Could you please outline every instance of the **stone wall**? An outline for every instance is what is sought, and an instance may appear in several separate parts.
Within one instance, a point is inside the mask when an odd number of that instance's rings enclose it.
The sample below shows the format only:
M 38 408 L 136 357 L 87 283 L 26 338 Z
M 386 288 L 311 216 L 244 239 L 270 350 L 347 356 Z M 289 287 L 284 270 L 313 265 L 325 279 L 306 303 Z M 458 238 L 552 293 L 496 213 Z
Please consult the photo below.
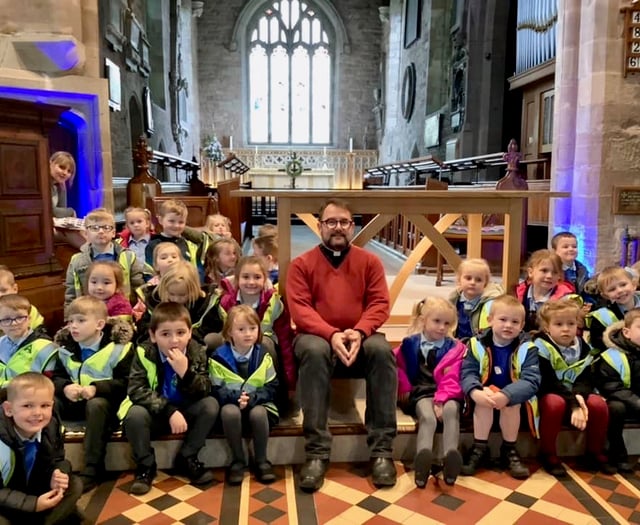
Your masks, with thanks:
M 223 146 L 227 147 L 230 134 L 234 137 L 234 148 L 247 146 L 246 115 L 243 108 L 246 97 L 241 46 L 234 50 L 229 49 L 235 23 L 245 6 L 254 4 L 240 0 L 228 0 L 223 2 L 206 2 L 202 16 L 198 22 L 198 61 L 201 131 L 202 136 L 211 134 L 214 129 Z M 380 87 L 379 67 L 382 30 L 377 8 L 385 2 L 381 0 L 351 0 L 347 2 L 334 1 L 333 5 L 342 19 L 350 44 L 350 50 L 340 53 L 337 59 L 340 68 L 335 89 L 336 119 L 333 146 L 347 149 L 350 135 L 353 139 L 355 149 L 362 149 L 365 127 L 367 131 L 366 143 L 369 148 L 375 147 L 374 90 Z

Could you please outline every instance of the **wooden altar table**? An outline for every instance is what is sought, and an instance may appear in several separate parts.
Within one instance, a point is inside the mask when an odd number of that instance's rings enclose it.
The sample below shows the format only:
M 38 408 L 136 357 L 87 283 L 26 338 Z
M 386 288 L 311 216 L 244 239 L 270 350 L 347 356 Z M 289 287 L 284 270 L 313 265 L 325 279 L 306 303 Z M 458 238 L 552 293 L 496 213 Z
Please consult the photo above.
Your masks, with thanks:
M 481 231 L 483 214 L 505 214 L 503 253 L 502 280 L 506 290 L 514 290 L 520 274 L 520 260 L 523 224 L 523 209 L 525 198 L 563 198 L 571 195 L 565 192 L 523 191 L 455 191 L 437 190 L 431 191 L 395 190 L 239 190 L 232 192 L 232 196 L 243 197 L 275 197 L 277 201 L 277 217 L 279 233 L 279 291 L 284 294 L 288 266 L 291 256 L 291 214 L 296 215 L 317 234 L 317 219 L 315 215 L 324 201 L 329 198 L 339 198 L 348 202 L 354 214 L 364 214 L 375 215 L 374 219 L 364 226 L 353 239 L 353 244 L 362 247 L 385 225 L 400 213 L 415 224 L 424 236 L 409 255 L 390 287 L 390 299 L 392 308 L 406 281 L 429 248 L 434 245 L 452 268 L 457 268 L 462 260 L 442 234 L 462 215 L 466 215 L 468 228 L 467 243 L 467 257 L 481 257 Z M 426 219 L 426 214 L 440 214 L 441 218 L 434 225 Z

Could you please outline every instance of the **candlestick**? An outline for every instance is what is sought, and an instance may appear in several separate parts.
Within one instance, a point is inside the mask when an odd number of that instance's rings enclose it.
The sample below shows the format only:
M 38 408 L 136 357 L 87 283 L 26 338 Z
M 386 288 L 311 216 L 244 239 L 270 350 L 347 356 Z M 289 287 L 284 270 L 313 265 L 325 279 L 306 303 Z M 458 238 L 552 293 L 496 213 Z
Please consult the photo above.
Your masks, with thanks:
M 327 150 L 326 146 L 324 147 L 323 148 L 323 156 L 326 156 L 326 152 Z
M 229 140 L 229 149 L 230 151 L 233 150 L 233 137 L 234 136 L 230 135 Z
M 349 151 L 350 153 L 353 152 L 353 139 L 351 136 L 349 139 Z
M 255 150 L 254 151 L 256 156 L 258 153 L 258 148 L 259 147 L 255 146 Z

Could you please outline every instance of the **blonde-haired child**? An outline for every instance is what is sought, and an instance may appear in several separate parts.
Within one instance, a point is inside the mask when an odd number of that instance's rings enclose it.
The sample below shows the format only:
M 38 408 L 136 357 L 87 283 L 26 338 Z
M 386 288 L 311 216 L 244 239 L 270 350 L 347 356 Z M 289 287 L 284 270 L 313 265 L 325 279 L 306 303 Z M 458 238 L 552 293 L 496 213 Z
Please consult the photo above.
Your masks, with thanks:
M 296 367 L 293 349 L 293 332 L 291 328 L 291 320 L 285 304 L 277 290 L 273 288 L 270 284 L 265 266 L 257 256 L 246 256 L 241 258 L 236 267 L 232 282 L 224 278 L 219 305 L 220 318 L 224 319 L 236 304 L 245 304 L 251 306 L 256 312 L 261 324 L 262 339 L 261 344 L 271 356 L 277 369 L 281 366 L 286 379 L 282 386 L 287 388 L 292 395 L 295 390 L 296 380 Z M 207 341 L 208 352 L 214 351 L 221 339 L 213 337 Z M 207 338 L 215 335 L 210 333 Z
M 231 239 L 220 239 L 211 244 L 207 250 L 205 258 L 205 271 L 206 281 L 216 287 L 219 287 L 223 278 L 233 274 L 237 263 L 241 255 L 241 249 L 235 240 Z
M 118 235 L 116 242 L 124 248 L 132 250 L 140 261 L 146 261 L 145 251 L 151 239 L 151 235 L 154 231 L 151 213 L 149 210 L 138 207 L 129 207 L 124 210 L 125 227 Z
M 524 479 L 530 475 L 529 469 L 523 464 L 516 448 L 516 444 L 520 423 L 521 404 L 526 404 L 533 432 L 537 437 L 537 402 L 535 398 L 540 382 L 539 360 L 536 347 L 531 342 L 524 342 L 525 308 L 515 297 L 504 295 L 493 300 L 488 318 L 491 329 L 470 339 L 462 367 L 461 385 L 464 392 L 474 403 L 473 414 L 474 444 L 461 471 L 463 475 L 474 475 L 480 467 L 489 463 L 490 456 L 488 440 L 494 418 L 494 411 L 498 410 L 503 441 L 501 449 L 501 464 L 515 479 Z
M 456 288 L 448 298 L 457 310 L 457 327 L 454 335 L 459 339 L 467 339 L 488 327 L 488 316 L 491 300 L 505 292 L 500 285 L 491 282 L 491 273 L 487 260 L 479 258 L 471 258 L 462 261 L 456 271 Z
M 223 324 L 219 316 L 217 306 L 219 298 L 208 286 L 201 287 L 198 274 L 194 266 L 186 261 L 177 261 L 168 268 L 154 291 L 150 294 L 145 313 L 138 323 L 138 332 L 142 338 L 147 334 L 147 328 L 154 310 L 162 302 L 174 302 L 185 306 L 191 315 L 192 329 L 192 337 L 200 343 L 204 345 L 204 335 L 213 332 L 220 332 Z
M 104 301 L 95 297 L 83 296 L 74 300 L 65 310 L 66 327 L 58 331 L 54 339 L 60 346 L 58 357 L 59 364 L 54 372 L 53 379 L 56 392 L 56 404 L 60 414 L 65 420 L 86 421 L 84 441 L 84 468 L 80 475 L 83 485 L 83 492 L 89 491 L 99 483 L 105 471 L 105 460 L 107 444 L 111 433 L 117 426 L 116 413 L 127 392 L 127 382 L 134 351 L 131 342 L 133 331 L 131 324 L 118 318 L 110 318 Z
M 213 234 L 214 238 L 229 238 L 232 236 L 231 229 L 231 220 L 226 216 L 219 214 L 215 214 L 207 216 L 205 224 L 205 230 L 210 233 Z
M 634 468 L 629 462 L 628 454 L 623 435 L 625 421 L 631 419 L 636 422 L 640 421 L 640 344 L 640 308 L 635 308 L 626 312 L 623 321 L 619 321 L 609 326 L 604 335 L 604 339 L 607 349 L 602 353 L 601 358 L 597 361 L 596 370 L 598 390 L 606 398 L 609 413 L 608 436 L 608 453 L 610 463 L 616 466 L 618 471 L 628 473 L 633 472 Z
M 433 459 L 433 442 L 438 420 L 443 422 L 444 481 L 448 485 L 454 484 L 462 465 L 462 458 L 458 450 L 460 411 L 464 396 L 460 383 L 461 366 L 466 346 L 452 337 L 456 324 L 456 311 L 454 306 L 444 298 L 428 297 L 414 305 L 411 329 L 414 334 L 404 338 L 400 346 L 394 350 L 398 368 L 398 400 L 405 411 L 416 416 L 418 420 L 418 433 L 416 442 L 415 471 L 415 484 L 421 488 L 426 486 Z
M 254 238 L 252 242 L 253 254 L 264 262 L 268 271 L 270 280 L 274 285 L 278 283 L 279 276 L 278 253 L 278 239 L 277 235 L 267 235 Z
M 582 323 L 582 306 L 579 302 L 568 300 L 546 302 L 540 309 L 538 314 L 541 331 L 533 340 L 538 350 L 541 379 L 538 395 L 540 412 L 540 449 L 542 466 L 553 476 L 563 476 L 567 474 L 557 455 L 556 442 L 563 423 L 568 423 L 579 431 L 586 431 L 586 454 L 581 463 L 589 470 L 601 470 L 610 474 L 616 472 L 608 464 L 604 451 L 608 421 L 608 412 L 605 400 L 594 392 L 595 380 L 592 371 L 594 360 L 592 349 L 577 333 Z
M 0 265 L 0 296 L 19 293 L 19 288 L 12 271 L 6 265 Z M 38 331 L 43 334 L 47 333 L 44 323 L 44 318 L 38 310 L 36 306 L 32 304 L 29 314 L 29 321 L 31 330 Z M 4 334 L 0 326 L 0 336 Z
M 169 242 L 161 242 L 155 246 L 153 254 L 153 264 L 154 274 L 147 283 L 137 289 L 136 294 L 138 299 L 136 304 L 133 308 L 133 315 L 136 322 L 140 320 L 146 310 L 146 303 L 151 301 L 151 294 L 154 292 L 162 277 L 171 266 L 180 260 L 184 261 L 180 248 L 176 244 Z
M 526 265 L 527 271 L 527 279 L 516 287 L 516 295 L 523 305 L 526 313 L 524 331 L 538 330 L 537 312 L 546 301 L 570 296 L 578 298 L 572 284 L 563 281 L 562 263 L 560 257 L 552 250 L 542 249 L 532 253 Z
M 597 287 L 599 292 L 607 301 L 606 305 L 590 313 L 587 317 L 586 322 L 590 336 L 590 343 L 595 350 L 602 351 L 607 349 L 603 336 L 608 327 L 623 319 L 626 312 L 636 308 L 640 307 L 640 295 L 636 290 L 637 285 L 636 278 L 628 269 L 617 266 L 611 266 L 602 270 L 597 277 Z
M 275 402 L 278 385 L 276 369 L 269 354 L 260 344 L 261 337 L 260 320 L 254 310 L 248 305 L 237 305 L 230 309 L 224 325 L 223 334 L 226 343 L 217 349 L 209 361 L 209 373 L 212 384 L 212 394 L 218 401 L 221 407 L 220 415 L 224 432 L 232 451 L 233 457 L 227 478 L 229 484 L 241 484 L 247 462 L 243 446 L 243 429 L 250 427 L 253 440 L 257 479 L 263 483 L 272 483 L 276 478 L 271 465 L 267 458 L 267 446 L 270 429 L 278 422 L 279 415 Z
M 124 279 L 124 274 L 120 265 L 112 261 L 94 261 L 87 270 L 86 279 L 86 285 L 87 295 L 99 299 L 105 303 L 109 317 L 119 317 L 124 321 L 132 322 L 132 308 L 128 298 L 124 295 L 123 290 L 125 286 Z
M 76 164 L 72 155 L 65 151 L 57 151 L 51 155 L 49 162 L 50 174 L 52 181 L 51 190 L 52 194 L 53 216 L 57 218 L 70 217 L 75 217 L 77 212 L 68 206 L 67 201 L 67 188 L 72 185 L 76 170 Z
M 257 232 L 257 237 L 272 236 L 278 236 L 278 227 L 273 224 L 266 223 L 258 227 Z

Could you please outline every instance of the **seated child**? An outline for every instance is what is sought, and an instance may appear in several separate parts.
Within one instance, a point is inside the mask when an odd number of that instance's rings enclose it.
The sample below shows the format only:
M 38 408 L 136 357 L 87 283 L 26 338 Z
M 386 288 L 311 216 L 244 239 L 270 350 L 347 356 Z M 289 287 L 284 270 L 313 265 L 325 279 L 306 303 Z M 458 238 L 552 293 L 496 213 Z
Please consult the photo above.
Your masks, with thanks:
M 597 309 L 589 314 L 586 321 L 590 336 L 590 343 L 593 348 L 599 351 L 605 351 L 607 347 L 603 339 L 604 333 L 607 328 L 616 322 L 622 320 L 626 312 L 640 306 L 640 295 L 636 291 L 636 284 L 632 275 L 624 267 L 612 266 L 606 268 L 600 272 L 597 278 L 597 286 L 600 293 L 607 301 L 607 305 Z
M 546 302 L 538 312 L 540 326 L 542 331 L 535 336 L 533 341 L 538 350 L 541 379 L 541 385 L 538 393 L 540 414 L 540 438 L 541 462 L 547 472 L 555 476 L 566 476 L 566 471 L 557 455 L 556 441 L 563 423 L 568 423 L 579 431 L 586 431 L 586 453 L 581 463 L 589 470 L 602 470 L 607 473 L 615 473 L 608 464 L 604 451 L 608 418 L 608 412 L 605 400 L 594 392 L 595 379 L 592 373 L 594 357 L 591 347 L 578 334 L 578 328 L 581 323 L 582 305 L 570 300 Z
M 186 205 L 182 201 L 174 200 L 168 200 L 163 202 L 160 206 L 158 214 L 158 221 L 162 229 L 161 233 L 152 234 L 150 241 L 145 250 L 146 263 L 150 266 L 153 264 L 153 254 L 156 245 L 162 242 L 171 242 L 175 244 L 179 247 L 184 259 L 192 264 L 198 269 L 200 269 L 201 263 L 199 259 L 198 254 L 203 237 L 202 232 L 197 232 L 197 241 L 185 239 L 184 234 L 188 212 Z
M 490 281 L 491 275 L 490 268 L 485 259 L 466 259 L 461 262 L 456 271 L 456 288 L 448 298 L 457 310 L 457 326 L 454 336 L 464 341 L 489 327 L 487 319 L 492 299 L 504 293 L 501 286 Z
M 0 470 L 2 474 L 0 493 L 0 523 L 47 524 L 79 523 L 83 519 L 77 507 L 77 502 L 82 493 L 80 480 L 71 474 L 72 468 L 65 456 L 62 425 L 54 411 L 54 387 L 50 379 L 39 373 L 27 372 L 14 377 L 7 386 L 7 400 L 3 402 L 3 415 L 0 419 L 0 448 L 4 449 L 0 456 Z
M 11 294 L 17 294 L 19 291 L 13 272 L 5 265 L 0 265 L 0 296 Z M 31 330 L 39 331 L 46 335 L 46 328 L 44 325 L 44 318 L 37 309 L 35 305 L 32 305 L 29 313 Z M 0 336 L 4 334 L 0 326 Z
M 231 227 L 231 222 L 229 218 L 220 214 L 215 214 L 207 216 L 205 224 L 205 229 L 208 233 L 212 234 L 214 239 L 227 238 L 232 238 Z
M 184 434 L 184 439 L 175 460 L 177 470 L 188 477 L 192 484 L 201 485 L 213 481 L 213 474 L 198 460 L 198 455 L 215 424 L 219 410 L 218 402 L 210 396 L 211 390 L 205 347 L 191 339 L 191 319 L 188 311 L 184 306 L 174 303 L 163 303 L 154 309 L 149 328 L 149 339 L 136 348 L 129 377 L 128 396 L 120 407 L 118 415 L 123 422 L 125 434 L 131 446 L 134 461 L 137 467 L 134 481 L 129 489 L 131 494 L 142 495 L 150 492 L 156 472 L 155 452 L 151 445 L 152 437 L 167 434 Z
M 426 486 L 433 459 L 433 442 L 438 420 L 443 422 L 444 479 L 447 485 L 454 485 L 462 465 L 462 458 L 458 450 L 459 440 L 460 412 L 464 397 L 460 384 L 460 376 L 462 361 L 466 348 L 461 342 L 451 337 L 451 333 L 455 330 L 456 318 L 455 306 L 443 298 L 428 297 L 415 305 L 412 316 L 412 324 L 410 330 L 418 333 L 404 338 L 400 346 L 394 350 L 398 367 L 398 395 L 399 403 L 407 413 L 414 415 L 418 418 L 418 433 L 416 443 L 417 454 L 414 461 L 415 473 L 414 482 L 420 489 Z
M 558 299 L 568 296 L 575 297 L 573 285 L 563 281 L 562 263 L 559 256 L 552 251 L 542 249 L 532 253 L 527 263 L 527 279 L 516 287 L 516 295 L 524 306 L 526 314 L 524 328 L 525 332 L 538 330 L 537 312 L 544 303 L 551 299 Z
M 150 297 L 156 289 L 159 283 L 161 278 L 172 265 L 178 261 L 184 261 L 178 245 L 168 242 L 163 242 L 156 245 L 153 256 L 153 263 L 154 275 L 143 285 L 136 290 L 138 300 L 133 309 L 133 316 L 136 322 L 140 320 L 146 310 L 146 303 L 151 301 Z
M 137 325 L 138 343 L 148 336 L 148 327 L 152 314 L 153 309 L 162 302 L 174 302 L 184 305 L 190 313 L 192 335 L 193 339 L 204 345 L 204 335 L 214 332 L 221 332 L 223 323 L 218 311 L 219 296 L 207 286 L 200 286 L 199 278 L 195 267 L 186 261 L 178 261 L 170 266 L 166 271 L 155 290 L 149 295 L 149 300 L 146 304 L 147 310 Z
M 247 462 L 242 441 L 243 434 L 250 434 L 253 440 L 256 479 L 262 483 L 270 483 L 276 480 L 271 463 L 267 460 L 267 446 L 270 429 L 278 422 L 279 416 L 275 401 L 278 384 L 276 371 L 270 356 L 260 345 L 260 321 L 253 308 L 247 305 L 238 305 L 230 309 L 223 330 L 225 344 L 216 350 L 209 361 L 209 373 L 213 385 L 212 394 L 219 402 L 223 430 L 233 454 L 232 462 L 226 480 L 233 485 L 242 483 Z
M 138 261 L 143 262 L 146 260 L 145 252 L 146 248 L 150 241 L 153 227 L 151 214 L 149 210 L 137 207 L 127 207 L 124 212 L 126 226 L 118 235 L 116 242 L 124 248 L 129 249 L 135 253 Z
M 590 277 L 586 266 L 577 260 L 578 251 L 577 248 L 577 237 L 572 233 L 565 230 L 554 235 L 551 240 L 551 245 L 552 249 L 561 259 L 564 277 L 564 281 L 573 285 L 576 293 L 584 297 L 585 292 L 584 287 Z
M 115 231 L 115 221 L 113 215 L 106 209 L 100 208 L 92 211 L 85 217 L 85 227 L 87 231 L 87 243 L 81 247 L 80 252 L 72 256 L 67 269 L 65 284 L 65 307 L 75 298 L 86 294 L 86 290 L 83 286 L 86 282 L 86 271 L 94 260 L 116 261 L 123 269 L 125 287 L 124 291 L 127 298 L 140 286 L 144 284 L 143 271 L 144 261 L 138 261 L 134 252 L 123 248 L 113 242 Z
M 634 469 L 629 463 L 627 451 L 623 437 L 623 431 L 625 420 L 631 418 L 637 422 L 640 421 L 640 308 L 635 308 L 626 312 L 624 319 L 609 326 L 604 333 L 604 340 L 607 350 L 601 354 L 601 358 L 597 363 L 596 373 L 599 392 L 606 398 L 609 412 L 608 439 L 609 446 L 608 453 L 610 463 L 616 467 L 619 472 L 631 473 Z
M 266 269 L 260 260 L 254 256 L 244 256 L 237 264 L 232 286 L 227 279 L 223 279 L 222 286 L 223 291 L 219 301 L 219 317 L 224 320 L 231 309 L 237 304 L 246 304 L 253 308 L 259 317 L 262 336 L 260 341 L 263 348 L 272 358 L 275 368 L 283 371 L 281 384 L 282 390 L 279 394 L 278 405 L 286 404 L 285 397 L 288 391 L 292 399 L 296 386 L 296 365 L 293 350 L 293 340 L 294 336 L 288 311 L 280 295 L 273 287 L 269 287 Z M 205 337 L 208 353 L 212 352 L 225 341 L 218 333 L 208 333 Z
M 0 325 L 5 335 L 0 338 L 0 387 L 4 386 L 12 378 L 22 373 L 30 371 L 42 373 L 51 376 L 56 365 L 57 347 L 47 335 L 30 329 L 30 318 L 31 304 L 26 297 L 16 294 L 11 294 L 0 297 Z
M 206 253 L 205 260 L 205 274 L 206 282 L 218 288 L 223 278 L 230 276 L 234 273 L 236 265 L 241 255 L 241 249 L 235 240 L 231 239 L 221 239 L 210 245 Z
M 273 236 L 278 237 L 278 229 L 277 225 L 266 223 L 258 227 L 257 232 L 257 237 Z
M 123 292 L 125 286 L 124 279 L 124 274 L 120 265 L 112 261 L 94 261 L 87 270 L 87 283 L 86 285 L 87 295 L 103 301 L 106 306 L 109 317 L 119 317 L 123 320 L 132 323 L 132 318 L 133 310 L 129 301 Z
M 540 382 L 540 372 L 536 347 L 530 343 L 523 343 L 524 335 L 522 331 L 525 321 L 525 311 L 523 306 L 515 297 L 504 295 L 493 300 L 488 319 L 490 328 L 486 333 L 470 338 L 468 349 L 462 365 L 461 385 L 464 392 L 474 401 L 473 410 L 474 443 L 466 462 L 461 469 L 462 475 L 474 475 L 481 466 L 488 464 L 490 457 L 488 439 L 494 420 L 494 410 L 498 411 L 503 442 L 501 449 L 501 466 L 509 471 L 510 475 L 517 479 L 526 479 L 530 474 L 529 469 L 523 464 L 516 448 L 516 444 L 521 418 L 521 405 L 525 402 L 534 425 L 531 431 L 537 436 L 535 424 L 535 398 Z
M 56 334 L 55 340 L 60 346 L 58 353 L 59 366 L 55 370 L 53 378 L 56 391 L 56 401 L 60 415 L 65 420 L 86 421 L 84 440 L 84 468 L 80 475 L 85 493 L 97 485 L 105 471 L 104 461 L 109 437 L 118 425 L 116 414 L 119 406 L 126 396 L 127 382 L 133 354 L 131 342 L 133 331 L 130 323 L 118 318 L 109 319 L 104 301 L 88 296 L 76 298 L 67 308 L 65 314 L 67 325 Z
M 278 237 L 273 235 L 265 235 L 267 236 L 257 237 L 252 240 L 253 254 L 262 260 L 268 271 L 268 278 L 274 286 L 278 283 L 279 274 L 278 257 Z

